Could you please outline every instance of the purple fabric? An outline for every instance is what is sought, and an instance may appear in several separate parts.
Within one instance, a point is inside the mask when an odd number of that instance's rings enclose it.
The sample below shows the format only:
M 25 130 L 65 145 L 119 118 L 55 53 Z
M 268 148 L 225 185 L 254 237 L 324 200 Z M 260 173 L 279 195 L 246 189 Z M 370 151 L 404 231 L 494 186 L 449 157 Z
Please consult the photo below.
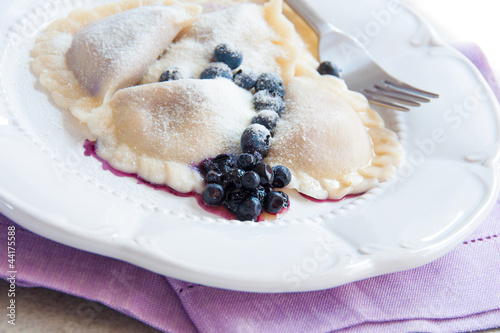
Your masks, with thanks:
M 478 230 L 468 240 L 444 257 L 420 268 L 373 278 L 324 291 L 288 294 L 259 294 L 230 291 L 196 285 L 161 276 L 133 265 L 68 247 L 38 236 L 16 225 L 16 249 L 17 283 L 22 286 L 42 286 L 100 302 L 166 332 L 412 332 L 416 331 L 449 332 L 462 332 L 500 327 L 500 201 Z M 498 89 L 484 56 L 475 45 L 464 45 L 457 47 L 477 65 L 499 97 Z M 7 227 L 14 224 L 0 214 L 0 235 L 7 235 Z M 0 259 L 0 277 L 7 279 L 8 262 Z M 7 241 L 0 241 L 0 253 L 7 253 Z

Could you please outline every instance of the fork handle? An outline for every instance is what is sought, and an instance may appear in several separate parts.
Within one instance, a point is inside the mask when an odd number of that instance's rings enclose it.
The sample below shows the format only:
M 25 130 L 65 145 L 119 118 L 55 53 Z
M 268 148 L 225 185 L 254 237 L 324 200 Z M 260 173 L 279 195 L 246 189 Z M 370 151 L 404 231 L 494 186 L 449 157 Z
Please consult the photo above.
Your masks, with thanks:
M 315 30 L 320 40 L 319 49 L 320 47 L 320 61 L 329 60 L 334 60 L 337 65 L 346 73 L 364 65 L 365 65 L 373 59 L 362 43 L 352 36 L 338 28 L 331 23 L 321 17 L 315 9 L 307 3 L 307 0 L 285 0 L 285 2 Z M 324 53 L 322 49 L 328 50 L 326 59 L 323 59 Z M 352 54 L 356 50 L 360 53 Z M 360 57 L 361 53 L 365 57 Z
M 285 0 L 286 3 L 298 14 L 315 30 L 320 37 L 325 34 L 333 30 L 337 30 L 333 25 L 325 20 L 304 0 Z

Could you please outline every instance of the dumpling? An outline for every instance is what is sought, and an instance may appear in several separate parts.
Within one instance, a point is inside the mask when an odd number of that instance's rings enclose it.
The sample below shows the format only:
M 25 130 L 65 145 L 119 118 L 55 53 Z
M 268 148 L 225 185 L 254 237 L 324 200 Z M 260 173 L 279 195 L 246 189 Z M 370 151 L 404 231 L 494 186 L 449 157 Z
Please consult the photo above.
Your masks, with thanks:
M 181 4 L 174 1 L 135 0 L 102 5 L 90 10 L 75 10 L 66 18 L 54 21 L 37 40 L 32 51 L 32 67 L 34 72 L 40 76 L 40 83 L 50 91 L 57 106 L 70 110 L 80 121 L 85 122 L 88 115 L 92 110 L 102 104 L 105 94 L 109 99 L 116 90 L 136 83 L 153 62 L 157 59 L 180 30 L 193 22 L 201 12 L 201 6 L 190 4 Z
M 99 20 L 79 31 L 73 39 L 72 44 L 67 54 L 67 63 L 81 85 L 93 96 L 102 97 L 106 94 L 108 98 L 118 89 L 132 85 L 139 81 L 145 72 L 150 66 L 167 47 L 181 29 L 194 21 L 201 8 L 197 6 L 186 6 L 175 4 L 168 6 L 149 6 L 136 8 Z
M 216 46 L 221 43 L 230 43 L 242 50 L 243 60 L 241 67 L 252 71 L 258 75 L 263 72 L 274 72 L 282 76 L 286 83 L 295 73 L 295 68 L 300 52 L 304 49 L 302 41 L 290 21 L 288 21 L 282 13 L 282 0 L 272 0 L 263 6 L 251 3 L 239 3 L 226 4 L 224 9 L 204 13 L 190 26 L 184 30 L 174 42 L 168 48 L 163 56 L 152 66 L 144 77 L 141 83 L 157 82 L 164 69 L 173 66 L 180 68 L 194 78 L 199 78 L 201 73 L 213 59 L 213 52 Z
M 286 107 L 276 128 L 267 161 L 272 165 L 285 165 L 291 170 L 293 177 L 289 187 L 317 199 L 339 199 L 350 193 L 361 193 L 373 187 L 377 182 L 386 180 L 396 170 L 396 166 L 401 162 L 402 150 L 394 133 L 384 128 L 382 119 L 369 106 L 363 96 L 349 91 L 342 82 L 333 77 L 295 77 L 289 82 L 286 92 Z
M 181 80 L 147 84 L 119 90 L 110 101 L 94 111 L 88 118 L 88 125 L 91 131 L 97 138 L 97 154 L 121 171 L 137 174 L 144 179 L 157 184 L 165 184 L 177 191 L 184 193 L 194 191 L 200 192 L 203 186 L 201 176 L 194 166 L 204 159 L 223 153 L 236 153 L 240 150 L 240 136 L 255 114 L 252 104 L 252 94 L 236 86 L 231 80 L 221 78 L 212 80 Z

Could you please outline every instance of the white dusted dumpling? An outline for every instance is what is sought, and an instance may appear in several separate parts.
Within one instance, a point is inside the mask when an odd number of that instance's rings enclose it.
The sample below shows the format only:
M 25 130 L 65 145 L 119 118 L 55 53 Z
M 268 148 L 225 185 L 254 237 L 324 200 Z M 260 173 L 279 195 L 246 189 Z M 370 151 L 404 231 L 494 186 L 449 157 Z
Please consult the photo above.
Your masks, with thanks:
M 293 26 L 282 13 L 282 0 L 272 0 L 262 6 L 252 3 L 227 2 L 223 9 L 203 13 L 192 25 L 185 29 L 169 47 L 163 56 L 151 66 L 141 83 L 157 82 L 163 71 L 172 66 L 181 67 L 193 77 L 198 78 L 202 72 L 213 59 L 214 48 L 221 43 L 229 43 L 241 50 L 243 57 L 241 68 L 252 71 L 258 75 L 263 72 L 274 72 L 282 76 L 286 83 L 294 75 L 296 63 L 303 43 Z
M 97 138 L 97 154 L 119 170 L 137 174 L 144 179 L 156 184 L 165 184 L 180 192 L 201 191 L 203 186 L 201 175 L 192 167 L 206 158 L 229 152 L 238 153 L 241 134 L 250 123 L 255 113 L 252 107 L 252 94 L 234 85 L 231 80 L 221 78 L 212 80 L 181 80 L 143 85 L 119 90 L 108 103 L 95 110 L 88 118 L 88 125 L 91 131 Z
M 138 81 L 151 63 L 163 52 L 171 38 L 175 37 L 178 31 L 195 20 L 201 10 L 200 5 L 180 4 L 174 0 L 125 0 L 125 1 L 103 4 L 91 9 L 78 9 L 69 13 L 67 17 L 58 19 L 52 22 L 37 39 L 32 50 L 32 70 L 39 78 L 40 84 L 50 92 L 56 105 L 71 112 L 80 121 L 85 122 L 90 112 L 103 103 L 103 95 L 127 84 L 131 85 Z M 93 37 L 82 37 L 92 31 Z M 112 47 L 125 46 L 118 50 Z M 71 55 L 66 56 L 72 47 Z M 96 50 L 96 54 L 88 54 Z
M 79 31 L 75 36 L 67 55 L 67 63 L 81 85 L 93 96 L 110 96 L 118 89 L 132 85 L 138 82 L 148 68 L 166 48 L 179 32 L 183 28 L 192 23 L 201 11 L 201 7 L 175 4 L 168 6 L 149 6 L 132 9 L 97 21 Z
M 286 107 L 276 128 L 270 151 L 266 159 L 271 165 L 285 165 L 291 170 L 293 177 L 289 187 L 317 199 L 339 199 L 350 193 L 361 193 L 369 189 L 379 182 L 387 179 L 401 159 L 401 148 L 394 133 L 384 128 L 383 123 L 379 116 L 365 104 L 359 94 L 348 91 L 345 87 L 333 78 L 319 77 L 314 78 L 296 77 L 290 81 L 286 91 Z M 383 149 L 381 154 L 377 154 L 379 144 L 389 149 Z M 339 90 L 337 96 L 335 89 Z

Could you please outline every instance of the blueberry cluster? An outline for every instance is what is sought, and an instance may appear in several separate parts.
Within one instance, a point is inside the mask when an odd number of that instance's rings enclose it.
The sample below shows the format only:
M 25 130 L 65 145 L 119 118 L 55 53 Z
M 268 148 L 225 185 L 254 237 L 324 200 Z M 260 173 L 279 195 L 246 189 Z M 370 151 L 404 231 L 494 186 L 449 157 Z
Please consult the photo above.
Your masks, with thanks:
M 252 119 L 252 124 L 246 128 L 241 137 L 241 147 L 244 153 L 248 153 L 252 154 L 259 153 L 263 158 L 268 154 L 270 147 L 270 139 L 278 122 L 280 114 L 283 110 L 285 103 L 283 98 L 285 93 L 284 83 L 280 76 L 274 73 L 263 73 L 258 78 L 254 87 L 256 92 L 253 97 L 253 103 L 254 107 L 258 112 L 256 116 Z
M 273 133 L 285 104 L 284 100 L 285 88 L 284 82 L 280 76 L 275 73 L 263 73 L 258 76 L 250 71 L 239 68 L 243 60 L 242 52 L 233 45 L 225 44 L 218 44 L 214 51 L 214 62 L 210 63 L 200 75 L 200 79 L 210 79 L 221 78 L 232 79 L 235 84 L 244 89 L 254 91 L 253 104 L 257 113 L 252 122 L 243 132 L 240 141 L 243 153 L 238 156 L 227 154 L 221 154 L 214 158 L 206 160 L 200 165 L 200 170 L 205 179 L 206 187 L 203 193 L 203 202 L 210 206 L 218 206 L 223 205 L 236 214 L 238 219 L 256 221 L 262 210 L 275 215 L 290 204 L 288 197 L 284 192 L 274 190 L 288 185 L 291 180 L 291 172 L 284 166 L 276 166 L 272 168 L 262 161 L 269 151 Z
M 242 221 L 248 220 L 255 221 L 263 210 L 272 214 L 277 214 L 289 205 L 288 194 L 274 189 L 286 187 L 291 182 L 291 174 L 287 167 L 281 166 L 271 167 L 262 161 L 258 154 L 243 153 L 238 156 L 229 154 L 222 154 L 202 162 L 200 166 L 200 171 L 205 178 L 206 186 L 202 196 L 203 201 L 206 205 L 213 206 L 223 205 L 236 214 L 237 218 Z
M 241 145 L 243 152 L 253 154 L 258 153 L 262 158 L 266 156 L 270 148 L 270 140 L 272 136 L 280 115 L 284 108 L 285 102 L 283 98 L 285 93 L 285 87 L 284 82 L 278 74 L 270 72 L 261 74 L 257 77 L 253 72 L 238 68 L 242 64 L 243 58 L 242 52 L 234 46 L 229 44 L 218 44 L 215 49 L 213 57 L 215 62 L 210 63 L 200 75 L 200 79 L 208 79 L 223 78 L 232 79 L 234 83 L 242 88 L 255 91 L 253 98 L 253 103 L 255 110 L 259 112 L 252 120 L 252 124 L 246 128 L 241 137 Z
M 238 67 L 242 64 L 243 58 L 243 54 L 235 45 L 222 43 L 216 46 L 214 51 L 213 58 L 214 62 L 210 63 L 200 75 L 200 79 L 213 79 L 221 77 L 233 80 L 234 83 L 240 87 L 247 90 L 254 88 L 258 77 L 252 72 Z
M 337 77 L 340 78 L 342 77 L 342 72 L 340 68 L 333 63 L 329 61 L 322 61 L 317 69 L 317 71 L 322 75 L 332 75 Z

